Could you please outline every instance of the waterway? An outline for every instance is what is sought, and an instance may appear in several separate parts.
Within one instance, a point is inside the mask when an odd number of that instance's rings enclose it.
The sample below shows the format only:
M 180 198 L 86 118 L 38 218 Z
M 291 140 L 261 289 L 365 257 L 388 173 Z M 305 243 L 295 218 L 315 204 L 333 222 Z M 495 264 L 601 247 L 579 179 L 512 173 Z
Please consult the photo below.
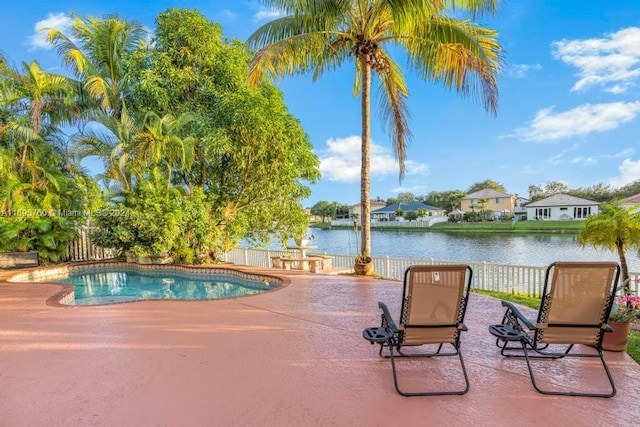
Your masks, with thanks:
M 372 255 L 382 257 L 424 259 L 431 259 L 443 261 L 482 262 L 516 265 L 545 266 L 555 261 L 590 261 L 607 260 L 620 262 L 616 253 L 590 247 L 584 247 L 579 244 L 575 235 L 520 235 L 483 233 L 479 234 L 403 231 L 372 231 Z M 333 230 L 309 229 L 314 238 L 309 244 L 317 247 L 313 252 L 335 254 L 356 255 L 359 245 L 354 232 L 350 230 Z M 628 251 L 627 258 L 630 272 L 640 272 L 640 259 L 637 251 Z M 281 248 L 277 244 L 270 247 L 277 249 Z

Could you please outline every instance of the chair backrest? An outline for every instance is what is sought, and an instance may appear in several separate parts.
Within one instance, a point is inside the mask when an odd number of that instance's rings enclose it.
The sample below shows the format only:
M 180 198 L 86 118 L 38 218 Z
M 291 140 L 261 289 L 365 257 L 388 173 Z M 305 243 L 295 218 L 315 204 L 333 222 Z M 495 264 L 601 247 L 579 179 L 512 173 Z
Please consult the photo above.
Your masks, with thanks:
M 537 322 L 536 341 L 548 344 L 574 344 L 597 345 L 601 343 L 602 328 L 607 322 L 615 295 L 621 267 L 615 262 L 556 262 L 548 267 L 546 274 L 541 306 Z
M 405 271 L 403 298 L 400 320 L 400 326 L 404 331 L 401 344 L 406 345 L 418 345 L 434 343 L 455 343 L 458 339 L 461 325 L 465 314 L 472 274 L 471 268 L 466 265 L 420 265 L 410 267 Z

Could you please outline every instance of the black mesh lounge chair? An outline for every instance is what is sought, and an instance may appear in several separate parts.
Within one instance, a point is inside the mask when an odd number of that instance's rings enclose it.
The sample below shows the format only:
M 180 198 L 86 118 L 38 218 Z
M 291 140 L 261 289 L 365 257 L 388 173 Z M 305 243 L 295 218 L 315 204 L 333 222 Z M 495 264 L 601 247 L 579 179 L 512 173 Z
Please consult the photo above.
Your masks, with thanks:
M 379 356 L 391 359 L 395 387 L 398 393 L 405 396 L 461 395 L 469 391 L 469 382 L 460 349 L 460 332 L 467 330 L 463 323 L 472 275 L 471 267 L 464 265 L 432 265 L 430 266 L 411 266 L 405 271 L 403 294 L 399 325 L 397 326 L 384 303 L 379 302 L 379 306 L 382 310 L 382 326 L 377 328 L 368 328 L 363 331 L 364 338 L 380 345 Z M 396 369 L 396 358 L 435 357 L 437 356 L 458 356 L 466 385 L 464 389 L 451 391 L 405 392 L 400 389 Z M 437 350 L 429 352 L 419 352 L 414 349 L 427 344 L 437 344 Z M 442 351 L 444 344 L 450 344 L 453 349 L 447 352 Z M 384 349 L 388 349 L 388 354 L 383 354 Z
M 604 333 L 613 330 L 606 324 L 612 305 L 621 268 L 615 262 L 557 262 L 547 267 L 541 305 L 536 323 L 530 321 L 511 303 L 502 300 L 502 304 L 506 309 L 501 325 L 490 326 L 490 332 L 497 337 L 496 344 L 501 350 L 501 354 L 506 357 L 525 357 L 533 387 L 542 394 L 599 397 L 613 397 L 616 393 L 614 382 L 603 357 L 602 344 Z M 530 359 L 558 359 L 572 357 L 599 358 L 610 383 L 611 391 L 606 393 L 597 393 L 549 390 L 542 389 L 536 382 Z M 582 345 L 574 349 L 581 351 L 572 351 L 575 345 Z M 586 350 L 585 346 L 595 350 Z M 555 351 L 550 348 L 561 348 Z

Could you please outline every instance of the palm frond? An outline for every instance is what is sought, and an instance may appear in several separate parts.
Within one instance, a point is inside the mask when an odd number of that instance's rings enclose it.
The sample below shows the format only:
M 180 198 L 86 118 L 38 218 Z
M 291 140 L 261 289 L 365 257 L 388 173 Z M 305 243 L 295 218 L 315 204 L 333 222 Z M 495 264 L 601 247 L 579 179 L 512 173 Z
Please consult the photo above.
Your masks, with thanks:
M 389 134 L 391 135 L 395 154 L 399 165 L 399 179 L 402 180 L 405 170 L 405 161 L 407 156 L 406 149 L 406 145 L 411 137 L 407 119 L 410 113 L 405 102 L 409 94 L 407 86 L 400 67 L 383 51 L 379 51 L 380 59 L 384 60 L 386 66 L 382 70 L 378 70 L 377 74 L 380 80 L 380 92 L 379 96 L 381 108 L 380 112 L 381 118 L 387 125 Z
M 438 14 L 427 22 L 417 24 L 410 36 L 401 37 L 395 40 L 407 49 L 410 66 L 421 75 L 423 79 L 442 83 L 447 88 L 452 88 L 464 95 L 469 95 L 482 102 L 485 108 L 495 114 L 497 107 L 497 76 L 501 63 L 501 48 L 497 41 L 497 32 L 483 28 L 468 21 L 461 21 Z

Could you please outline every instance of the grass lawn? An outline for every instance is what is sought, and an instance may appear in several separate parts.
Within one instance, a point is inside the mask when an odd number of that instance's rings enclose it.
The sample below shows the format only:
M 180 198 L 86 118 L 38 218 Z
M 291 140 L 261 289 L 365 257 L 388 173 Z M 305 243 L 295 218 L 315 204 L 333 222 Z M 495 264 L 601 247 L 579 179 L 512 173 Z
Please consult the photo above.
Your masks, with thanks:
M 494 297 L 500 299 L 502 299 L 539 310 L 541 299 L 527 296 L 528 295 L 505 293 L 501 292 L 477 290 L 472 290 L 473 292 Z M 636 362 L 640 364 L 640 331 L 635 330 L 631 330 L 629 336 L 629 340 L 626 351 Z
M 578 233 L 581 229 L 583 225 L 583 221 L 519 221 L 514 224 L 509 221 L 488 221 L 490 222 L 454 223 L 442 223 L 434 224 L 429 230 L 434 231 L 469 232 L 494 232 L 517 233 Z
M 375 230 L 382 231 L 395 231 L 412 232 L 410 231 L 422 232 L 426 231 L 433 232 L 489 233 L 557 233 L 578 234 L 583 225 L 583 221 L 519 221 L 514 224 L 510 221 L 486 221 L 488 222 L 456 223 L 449 223 L 447 222 L 434 224 L 430 227 L 402 227 L 393 223 L 383 223 L 389 225 L 384 225 L 376 224 Z M 309 226 L 313 228 L 332 229 L 353 229 L 353 225 L 330 225 L 330 223 L 313 223 Z

